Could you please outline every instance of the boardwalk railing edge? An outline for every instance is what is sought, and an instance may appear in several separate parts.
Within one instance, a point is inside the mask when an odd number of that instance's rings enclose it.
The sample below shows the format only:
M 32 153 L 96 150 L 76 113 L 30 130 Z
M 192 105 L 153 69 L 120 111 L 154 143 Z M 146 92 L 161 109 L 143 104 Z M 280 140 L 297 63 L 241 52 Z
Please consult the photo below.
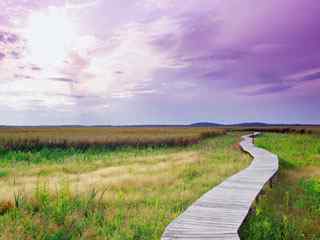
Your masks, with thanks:
M 205 194 L 195 202 L 184 212 L 177 218 L 170 223 L 165 230 L 161 239 L 166 240 L 182 239 L 189 240 L 206 240 L 210 239 L 221 240 L 239 240 L 238 231 L 245 220 L 254 202 L 265 186 L 275 175 L 279 170 L 278 156 L 263 149 L 256 147 L 251 139 L 261 133 L 256 133 L 243 136 L 240 145 L 241 149 L 249 154 L 253 157 L 252 163 L 245 169 L 228 178 Z

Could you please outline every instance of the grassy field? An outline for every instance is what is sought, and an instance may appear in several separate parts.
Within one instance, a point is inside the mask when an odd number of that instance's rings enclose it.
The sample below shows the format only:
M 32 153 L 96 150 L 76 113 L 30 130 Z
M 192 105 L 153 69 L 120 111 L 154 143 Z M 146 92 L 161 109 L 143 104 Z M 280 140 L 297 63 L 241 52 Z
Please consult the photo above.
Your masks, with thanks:
M 248 220 L 242 229 L 241 234 L 243 239 L 256 240 L 256 239 L 269 240 L 288 239 L 297 240 L 301 239 L 314 240 L 320 240 L 320 139 L 319 135 L 283 134 L 267 133 L 257 139 L 256 143 L 260 147 L 265 148 L 279 155 L 280 161 L 280 174 L 277 182 L 272 189 L 268 188 L 256 206 L 254 214 L 250 216 Z
M 208 135 L 216 137 L 207 138 L 197 144 L 186 146 L 162 147 L 158 146 L 140 147 L 126 145 L 120 148 L 51 148 L 47 146 L 40 149 L 19 151 L 15 150 L 3 149 L 0 156 L 0 239 L 144 239 L 148 240 L 159 239 L 165 227 L 189 205 L 207 191 L 227 177 L 244 168 L 250 163 L 250 157 L 239 150 L 238 143 L 240 139 L 240 133 L 235 133 L 224 135 L 216 132 Z M 164 131 L 166 135 L 184 137 L 185 130 L 179 128 L 178 133 Z M 202 129 L 194 129 L 191 137 L 204 138 Z M 32 136 L 48 143 L 48 138 L 42 138 L 40 132 L 31 132 Z M 159 137 L 153 130 L 147 130 L 149 138 Z M 75 139 L 82 139 L 79 132 L 71 137 Z M 56 139 L 64 139 L 70 135 L 57 135 Z M 17 139 L 21 139 L 21 133 L 17 133 Z M 101 132 L 101 139 L 106 140 Z M 93 133 L 93 139 L 97 138 Z M 113 131 L 123 131 L 119 129 Z
M 83 149 L 98 147 L 108 148 L 111 149 L 128 146 L 136 147 L 157 146 L 184 146 L 198 143 L 203 139 L 224 133 L 224 129 L 202 128 L 0 128 L 0 146 L 2 146 L 2 150 L 36 150 L 43 149 L 47 147 L 52 148 L 61 148 L 68 149 L 72 148 Z
M 319 125 L 311 126 L 305 125 L 307 126 L 275 126 L 255 127 L 226 127 L 227 130 L 232 131 L 236 131 L 255 132 L 253 131 L 260 132 L 279 133 L 283 133 L 281 134 L 287 133 L 306 134 L 320 134 L 320 129 Z
M 0 133 L 0 177 L 11 176 L 43 176 L 61 173 L 70 174 L 78 174 L 97 170 L 103 167 L 118 166 L 130 163 L 147 162 L 149 157 L 153 157 L 161 161 L 161 155 L 183 151 L 183 147 L 196 144 L 207 138 L 221 135 L 226 133 L 223 129 L 201 128 L 56 128 L 1 128 Z

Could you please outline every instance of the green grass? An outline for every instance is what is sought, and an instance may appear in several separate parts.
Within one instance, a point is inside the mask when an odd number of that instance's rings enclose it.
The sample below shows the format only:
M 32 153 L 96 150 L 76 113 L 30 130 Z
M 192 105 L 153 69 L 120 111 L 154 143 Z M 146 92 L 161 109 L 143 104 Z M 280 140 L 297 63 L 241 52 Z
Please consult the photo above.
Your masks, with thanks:
M 130 163 L 136 163 L 138 158 L 145 158 L 147 163 L 149 158 L 179 152 L 188 146 L 194 145 L 198 144 L 200 140 L 224 134 L 226 132 L 222 129 L 208 128 L 2 128 L 0 131 L 0 167 L 3 172 L 2 176 L 8 176 L 35 175 L 44 176 L 56 173 L 82 173 L 96 170 L 103 167 L 118 166 Z M 34 167 L 34 171 L 27 170 Z
M 0 170 L 0 178 L 3 177 L 7 177 L 8 176 L 8 172 L 6 171 Z
M 266 194 L 261 197 L 259 202 L 255 205 L 255 210 L 241 230 L 241 235 L 243 239 L 279 240 L 284 239 L 293 239 L 297 240 L 301 239 L 316 240 L 320 240 L 320 140 L 319 136 L 315 135 L 287 134 L 272 134 L 268 133 L 258 138 L 256 142 L 259 147 L 265 148 L 277 154 L 280 160 L 280 172 L 278 181 L 274 187 L 266 190 Z
M 129 149 L 125 151 L 101 152 L 90 154 L 85 152 L 73 155 L 66 154 L 62 162 L 54 160 L 50 164 L 50 158 L 44 161 L 28 163 L 24 161 L 20 162 L 23 173 L 10 169 L 10 164 L 18 164 L 17 161 L 7 161 L 6 170 L 11 173 L 6 177 L 0 178 L 0 197 L 7 195 L 8 199 L 3 199 L 0 204 L 0 239 L 110 239 L 114 240 L 139 239 L 153 240 L 159 239 L 166 226 L 193 202 L 206 192 L 229 176 L 246 167 L 251 161 L 249 156 L 241 152 L 237 144 L 240 140 L 239 132 L 207 139 L 199 144 L 187 147 L 161 148 L 139 150 Z M 39 177 L 39 169 L 46 172 L 45 177 Z M 65 172 L 62 168 L 69 168 L 69 172 Z M 51 181 L 57 183 L 52 186 Z
M 171 153 L 176 153 L 184 149 L 183 147 L 173 147 L 169 148 L 163 147 L 147 147 L 143 148 L 125 147 L 112 150 L 104 148 L 93 148 L 95 147 L 84 150 L 73 148 L 68 149 L 50 148 L 44 148 L 39 150 L 27 151 L 8 150 L 0 153 L 0 168 L 8 174 L 5 175 L 26 175 L 25 171 L 36 166 L 37 172 L 31 172 L 32 175 L 44 175 L 58 171 L 69 173 L 78 173 L 96 170 L 102 167 L 117 166 L 130 163 L 135 163 L 137 158 L 145 158 L 158 156 Z

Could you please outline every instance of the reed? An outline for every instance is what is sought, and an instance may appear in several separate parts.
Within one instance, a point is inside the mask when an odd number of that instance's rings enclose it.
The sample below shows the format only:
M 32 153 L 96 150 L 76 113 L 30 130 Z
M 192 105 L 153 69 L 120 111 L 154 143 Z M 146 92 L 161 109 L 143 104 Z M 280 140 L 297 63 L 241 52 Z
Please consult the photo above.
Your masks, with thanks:
M 74 148 L 78 149 L 99 148 L 103 148 L 114 149 L 122 147 L 157 147 L 162 146 L 166 147 L 175 146 L 185 146 L 194 144 L 198 144 L 201 140 L 218 135 L 224 134 L 225 130 L 221 129 L 203 128 L 2 128 L 0 131 L 0 153 L 9 150 L 29 151 L 36 150 L 40 150 L 46 148 L 58 148 L 65 149 Z

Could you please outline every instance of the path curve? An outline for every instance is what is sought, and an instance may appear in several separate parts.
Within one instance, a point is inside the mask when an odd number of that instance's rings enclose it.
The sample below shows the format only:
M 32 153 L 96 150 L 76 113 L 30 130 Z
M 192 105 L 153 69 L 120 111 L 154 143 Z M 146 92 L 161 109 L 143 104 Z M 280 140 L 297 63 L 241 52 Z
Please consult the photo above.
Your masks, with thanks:
M 239 240 L 238 232 L 240 227 L 244 221 L 253 203 L 263 188 L 272 178 L 278 172 L 278 159 L 277 155 L 271 153 L 266 150 L 256 147 L 253 143 L 252 136 L 260 133 L 243 136 L 240 145 L 242 150 L 250 154 L 253 158 L 251 165 L 247 168 L 230 177 L 205 194 L 169 225 L 166 229 L 161 239 L 166 240 L 182 239 L 189 240 Z

